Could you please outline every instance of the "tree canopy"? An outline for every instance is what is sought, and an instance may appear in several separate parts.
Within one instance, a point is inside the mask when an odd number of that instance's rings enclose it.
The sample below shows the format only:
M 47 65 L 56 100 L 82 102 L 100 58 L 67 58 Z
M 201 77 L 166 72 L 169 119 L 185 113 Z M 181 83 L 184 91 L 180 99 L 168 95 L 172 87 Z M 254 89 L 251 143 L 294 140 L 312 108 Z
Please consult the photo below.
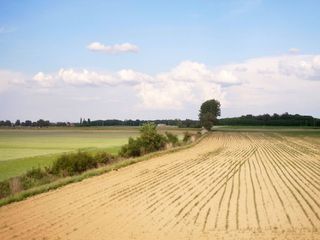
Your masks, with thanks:
M 226 118 L 219 119 L 219 125 L 228 125 L 259 126 L 299 126 L 320 127 L 320 119 L 315 118 L 311 116 L 295 114 L 291 114 L 287 113 L 279 114 L 274 113 L 273 115 L 266 114 L 255 116 L 250 114 L 246 115 L 240 117 Z
M 202 105 L 201 105 L 199 113 L 199 119 L 201 124 L 205 129 L 210 130 L 214 124 L 215 123 L 217 122 L 217 117 L 220 116 L 221 112 L 220 105 L 221 107 L 220 102 L 214 99 L 213 99 L 205 101 Z

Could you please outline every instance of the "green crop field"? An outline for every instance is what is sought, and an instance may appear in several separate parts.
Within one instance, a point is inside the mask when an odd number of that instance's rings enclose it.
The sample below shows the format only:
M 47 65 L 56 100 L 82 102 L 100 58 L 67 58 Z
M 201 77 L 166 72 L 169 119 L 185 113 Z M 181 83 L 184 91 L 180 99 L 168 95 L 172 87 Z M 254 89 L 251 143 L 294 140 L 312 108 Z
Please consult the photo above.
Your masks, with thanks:
M 130 136 L 134 137 L 138 135 L 138 128 L 128 128 L 80 129 L 66 129 L 61 128 L 59 129 L 0 129 L 0 180 L 1 180 L 18 175 L 33 167 L 43 166 L 47 166 L 51 164 L 53 160 L 57 158 L 61 153 L 79 150 L 96 151 L 103 150 L 116 154 L 122 145 L 125 144 Z
M 85 150 L 91 152 L 102 151 L 106 151 L 116 155 L 123 144 L 127 143 L 128 137 L 137 137 L 140 130 L 136 127 L 107 127 L 93 128 L 59 128 L 37 129 L 0 129 L 0 181 L 23 173 L 27 170 L 33 167 L 39 167 L 49 166 L 61 153 L 80 150 Z M 161 130 L 161 132 L 168 130 L 181 136 L 185 129 L 169 128 Z

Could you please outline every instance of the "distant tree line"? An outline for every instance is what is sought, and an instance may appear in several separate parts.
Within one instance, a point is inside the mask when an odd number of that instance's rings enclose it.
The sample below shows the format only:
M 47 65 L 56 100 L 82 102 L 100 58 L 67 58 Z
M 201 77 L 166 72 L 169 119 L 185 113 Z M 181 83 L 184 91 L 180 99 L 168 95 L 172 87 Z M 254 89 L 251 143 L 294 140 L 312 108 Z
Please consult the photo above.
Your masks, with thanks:
M 48 120 L 39 119 L 38 121 L 34 121 L 28 120 L 24 121 L 16 120 L 14 123 L 9 120 L 0 120 L 0 127 L 43 127 L 56 126 L 60 127 L 67 126 L 88 127 L 93 126 L 141 126 L 146 123 L 152 122 L 156 124 L 162 124 L 170 126 L 177 126 L 183 128 L 199 128 L 201 123 L 197 120 L 193 120 L 189 119 L 183 120 L 178 119 L 170 120 L 171 119 L 164 120 L 140 120 L 138 119 L 134 120 L 128 119 L 130 120 L 119 120 L 115 119 L 101 120 L 95 120 L 91 121 L 90 118 L 86 119 L 85 118 L 81 118 L 79 123 L 61 122 L 51 122 Z
M 156 120 L 140 120 L 138 119 L 134 120 L 128 119 L 130 120 L 119 120 L 115 119 L 103 120 L 92 120 L 91 122 L 90 118 L 86 119 L 81 118 L 79 124 L 76 124 L 76 126 L 84 127 L 91 126 L 141 126 L 146 123 L 152 122 L 158 125 L 159 124 L 163 124 L 169 126 L 177 126 L 181 128 L 199 128 L 201 123 L 197 120 L 186 119 L 184 120 L 176 119 Z
M 307 126 L 320 127 L 320 119 L 315 118 L 311 116 L 307 116 L 303 115 L 285 113 L 280 115 L 275 113 L 273 115 L 265 114 L 256 116 L 252 115 L 244 115 L 240 117 L 229 118 L 225 118 L 219 119 L 218 124 L 221 125 L 234 125 L 257 126 Z
M 23 121 L 17 120 L 14 122 L 9 121 L 11 120 L 4 120 L 6 121 L 0 120 L 0 127 L 38 127 L 43 128 L 41 127 L 58 126 L 72 126 L 73 124 L 69 122 L 51 122 L 48 120 L 39 119 L 38 121 L 33 121 L 29 120 Z
M 152 122 L 157 125 L 161 124 L 169 126 L 176 126 L 182 128 L 199 128 L 211 119 L 205 117 L 208 114 L 203 114 L 203 119 L 200 116 L 201 124 L 199 120 L 184 119 L 186 120 L 176 119 L 154 120 L 138 120 L 140 119 L 132 120 L 120 120 L 116 119 L 100 120 L 93 120 L 81 118 L 79 123 L 61 122 L 51 122 L 48 120 L 39 119 L 38 121 L 34 121 L 28 120 L 24 121 L 16 120 L 14 123 L 9 120 L 0 120 L 0 127 L 43 127 L 56 126 L 60 127 L 67 126 L 86 127 L 95 126 L 141 126 L 146 123 Z M 265 114 L 256 116 L 252 115 L 244 115 L 240 117 L 214 119 L 213 123 L 217 125 L 233 125 L 256 126 L 303 126 L 320 127 L 320 119 L 309 116 L 285 113 L 283 114 L 278 114 L 274 113 L 273 115 Z

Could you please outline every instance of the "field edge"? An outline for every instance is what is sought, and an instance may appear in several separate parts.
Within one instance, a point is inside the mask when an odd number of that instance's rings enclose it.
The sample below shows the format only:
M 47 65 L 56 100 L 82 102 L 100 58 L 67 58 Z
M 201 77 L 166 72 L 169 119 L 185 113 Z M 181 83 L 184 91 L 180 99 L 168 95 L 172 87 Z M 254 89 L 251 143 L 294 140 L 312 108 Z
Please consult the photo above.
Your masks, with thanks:
M 104 167 L 89 170 L 79 175 L 63 178 L 54 182 L 43 185 L 30 189 L 23 191 L 5 198 L 0 199 L 0 208 L 11 203 L 22 201 L 30 197 L 53 190 L 60 188 L 69 184 L 80 182 L 88 178 L 101 175 L 109 172 L 115 170 L 125 167 L 129 166 L 136 163 L 148 160 L 152 158 L 158 157 L 190 148 L 201 142 L 204 138 L 208 136 L 213 133 L 208 133 L 203 135 L 191 143 L 178 147 L 165 150 L 159 151 L 135 158 L 131 158 L 120 161 Z

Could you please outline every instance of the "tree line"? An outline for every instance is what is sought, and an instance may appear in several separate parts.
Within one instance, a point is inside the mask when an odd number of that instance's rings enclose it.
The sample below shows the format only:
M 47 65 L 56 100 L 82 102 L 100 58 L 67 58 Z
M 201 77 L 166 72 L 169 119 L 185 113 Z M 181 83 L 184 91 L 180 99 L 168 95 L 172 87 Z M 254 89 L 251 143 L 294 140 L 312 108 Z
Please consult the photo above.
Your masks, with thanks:
M 272 115 L 266 114 L 254 116 L 255 115 L 244 115 L 240 117 L 226 118 L 219 119 L 218 124 L 221 125 L 232 125 L 237 126 L 235 125 L 254 126 L 299 126 L 320 127 L 320 119 L 315 118 L 311 116 L 295 114 L 290 114 L 286 112 L 280 115 L 275 113 Z
M 186 120 L 175 119 L 171 120 L 172 119 L 162 120 L 140 120 L 138 119 L 134 120 L 128 119 L 130 120 L 120 120 L 116 119 L 100 120 L 90 120 L 90 118 L 86 119 L 81 117 L 80 122 L 76 123 L 66 122 L 51 122 L 47 120 L 40 119 L 36 121 L 27 120 L 25 121 L 16 120 L 14 123 L 9 120 L 0 120 L 0 127 L 40 127 L 59 126 L 57 127 L 64 126 L 86 127 L 95 126 L 142 126 L 143 124 L 152 122 L 156 124 L 161 124 L 169 126 L 177 126 L 181 128 L 199 128 L 201 123 L 197 120 L 186 119 Z
M 177 126 L 181 128 L 199 128 L 201 123 L 197 120 L 186 119 L 184 120 L 179 119 L 151 120 L 140 120 L 138 119 L 134 120 L 130 119 L 126 120 L 111 119 L 103 120 L 90 120 L 90 118 L 86 119 L 81 118 L 79 123 L 76 123 L 76 126 L 80 126 L 84 127 L 89 126 L 142 126 L 143 124 L 152 122 L 156 124 L 157 125 L 161 124 L 169 126 Z
M 62 122 L 51 122 L 48 120 L 39 119 L 38 121 L 34 121 L 28 120 L 24 121 L 16 120 L 14 123 L 9 120 L 0 120 L 0 127 L 43 127 L 56 126 L 60 127 L 67 126 L 75 127 L 108 126 L 141 126 L 144 124 L 152 122 L 157 125 L 176 126 L 180 128 L 197 128 L 204 127 L 209 130 L 211 129 L 213 125 L 250 126 L 299 126 L 320 127 L 320 119 L 310 116 L 295 114 L 291 114 L 287 113 L 279 114 L 274 113 L 273 115 L 266 114 L 254 116 L 255 115 L 244 115 L 240 117 L 226 118 L 216 119 L 220 114 L 220 103 L 215 100 L 209 100 L 202 104 L 199 113 L 199 120 L 185 119 L 186 120 L 176 119 L 154 120 L 130 120 L 132 119 L 126 120 L 111 119 L 103 120 L 93 120 L 81 118 L 78 123 Z
M 38 119 L 40 120 L 34 121 L 29 120 L 23 121 L 17 120 L 14 122 L 9 121 L 11 120 L 0 120 L 0 127 L 40 127 L 59 126 L 72 126 L 75 124 L 68 122 L 51 122 L 48 120 Z

